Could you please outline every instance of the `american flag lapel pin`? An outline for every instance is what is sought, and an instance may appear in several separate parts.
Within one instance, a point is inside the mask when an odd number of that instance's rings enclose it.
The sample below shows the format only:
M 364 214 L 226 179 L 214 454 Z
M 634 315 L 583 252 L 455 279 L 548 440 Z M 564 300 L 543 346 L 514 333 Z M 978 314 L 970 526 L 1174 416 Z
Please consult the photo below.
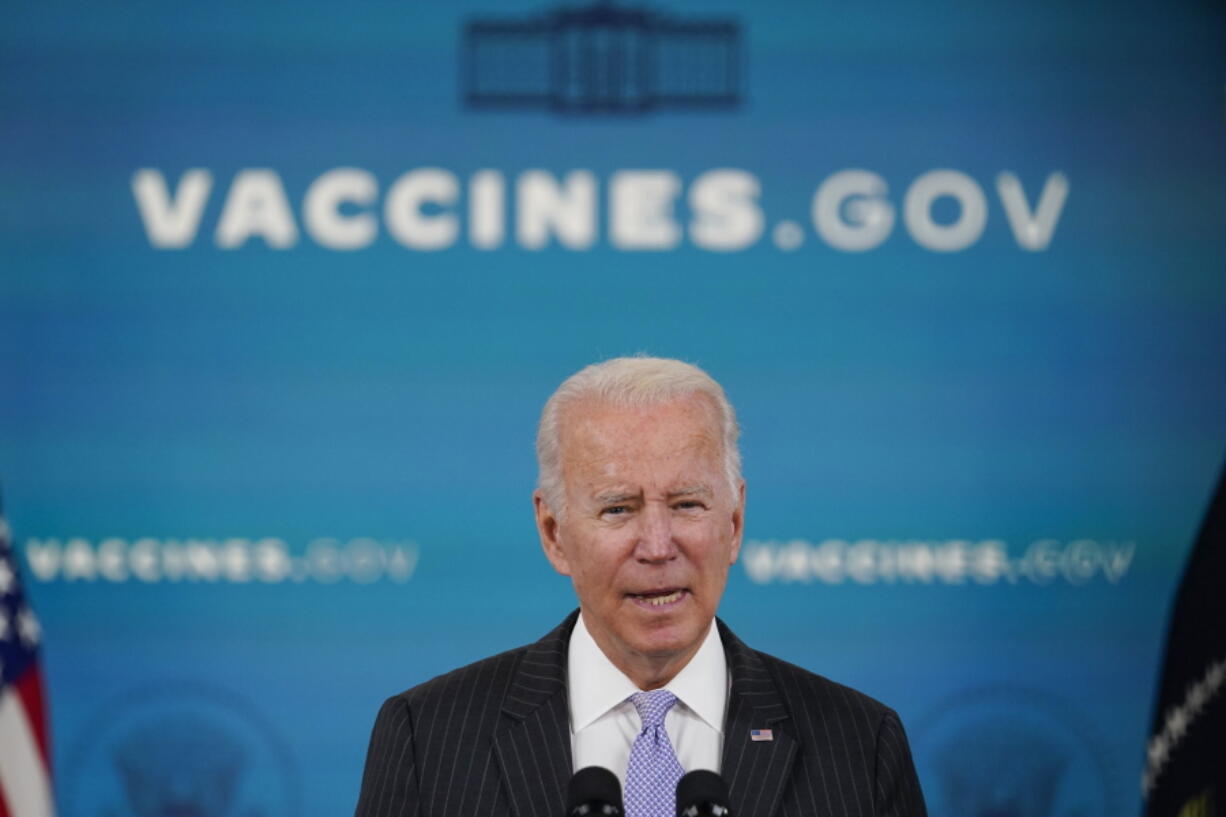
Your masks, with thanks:
M 769 729 L 752 729 L 750 732 L 750 738 L 752 742 L 769 741 L 773 741 L 773 732 Z

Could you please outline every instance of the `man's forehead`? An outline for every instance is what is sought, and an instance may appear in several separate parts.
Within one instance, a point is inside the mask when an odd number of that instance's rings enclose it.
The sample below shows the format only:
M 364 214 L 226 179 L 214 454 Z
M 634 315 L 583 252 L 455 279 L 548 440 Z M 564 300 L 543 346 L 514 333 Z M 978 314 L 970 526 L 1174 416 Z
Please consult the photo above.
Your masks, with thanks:
M 563 476 L 571 488 L 592 496 L 638 496 L 643 492 L 673 495 L 694 488 L 709 491 L 721 466 L 721 439 L 716 430 L 714 418 L 702 400 L 684 399 L 668 403 L 642 407 L 622 407 L 599 404 L 584 406 L 570 418 L 561 435 Z
M 560 419 L 560 438 L 564 451 L 569 443 L 594 441 L 602 442 L 609 438 L 615 443 L 626 445 L 658 437 L 662 423 L 668 423 L 670 431 L 676 432 L 681 426 L 685 433 L 678 436 L 679 443 L 687 444 L 686 439 L 719 439 L 718 412 L 712 400 L 698 392 L 674 399 L 643 405 L 623 405 L 592 398 L 578 400 L 567 406 Z

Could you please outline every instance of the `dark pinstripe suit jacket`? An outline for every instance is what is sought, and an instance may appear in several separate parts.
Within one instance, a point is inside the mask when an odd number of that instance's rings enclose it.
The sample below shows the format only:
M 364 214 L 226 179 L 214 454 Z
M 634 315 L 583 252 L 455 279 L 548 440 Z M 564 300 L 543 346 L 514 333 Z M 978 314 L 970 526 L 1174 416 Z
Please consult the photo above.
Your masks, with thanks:
M 510 817 L 563 817 L 566 785 L 572 773 L 566 681 L 567 646 L 577 611 L 542 640 L 443 675 L 387 700 L 378 714 L 370 744 L 355 817 L 432 817 L 470 815 L 506 815 Z M 901 723 L 894 711 L 860 693 L 747 647 L 718 621 L 731 678 L 721 769 L 728 784 L 733 817 L 924 817 L 926 811 Z M 773 741 L 750 741 L 750 729 L 772 729 Z

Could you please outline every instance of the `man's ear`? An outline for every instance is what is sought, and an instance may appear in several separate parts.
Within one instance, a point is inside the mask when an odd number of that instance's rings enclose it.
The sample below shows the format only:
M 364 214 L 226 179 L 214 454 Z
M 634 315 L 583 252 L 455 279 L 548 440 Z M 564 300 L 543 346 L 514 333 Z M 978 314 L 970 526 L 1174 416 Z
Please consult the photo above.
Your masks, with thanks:
M 565 576 L 570 576 L 572 572 L 559 538 L 559 523 L 557 515 L 549 506 L 541 492 L 538 490 L 533 492 L 533 498 L 536 522 L 541 544 L 546 556 L 557 572 Z
M 732 534 L 730 558 L 729 565 L 734 564 L 737 560 L 742 541 L 744 528 L 744 519 L 746 496 L 746 482 L 741 479 L 735 499 L 736 503 L 731 517 Z

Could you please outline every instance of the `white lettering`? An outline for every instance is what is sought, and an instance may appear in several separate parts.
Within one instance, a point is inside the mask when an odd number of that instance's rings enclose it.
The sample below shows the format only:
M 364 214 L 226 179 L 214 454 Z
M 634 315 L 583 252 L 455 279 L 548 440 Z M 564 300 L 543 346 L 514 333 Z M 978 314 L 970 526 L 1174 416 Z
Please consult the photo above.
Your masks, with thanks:
M 596 239 L 596 179 L 590 171 L 571 171 L 561 185 L 548 172 L 532 169 L 520 175 L 517 185 L 517 240 L 522 247 L 532 250 L 544 249 L 552 234 L 563 246 L 573 250 L 588 249 Z
M 1067 545 L 1064 552 L 1062 562 L 1062 572 L 1066 580 L 1072 584 L 1083 584 L 1097 573 L 1103 558 L 1099 544 L 1092 540 L 1083 539 L 1072 542 Z
M 1059 542 L 1053 539 L 1043 539 L 1031 544 L 1023 558 L 1023 565 L 1028 576 L 1036 583 L 1044 584 L 1048 583 L 1058 574 Z
M 951 252 L 965 249 L 980 238 L 987 222 L 987 201 L 980 186 L 966 174 L 953 170 L 934 170 L 921 175 L 912 184 L 904 197 L 904 220 L 913 239 L 927 249 L 942 252 Z M 947 225 L 939 224 L 933 219 L 931 209 L 934 201 L 946 195 L 957 200 L 960 206 L 960 214 L 956 221 Z
M 469 189 L 469 236 L 474 247 L 484 250 L 496 249 L 502 245 L 504 238 L 505 204 L 505 183 L 503 175 L 498 170 L 487 170 L 477 171 L 470 180 Z
M 53 580 L 59 572 L 61 561 L 61 550 L 59 541 L 55 539 L 46 540 L 34 539 L 28 539 L 25 546 L 27 561 L 31 570 L 37 579 L 44 582 Z
M 180 581 L 188 571 L 188 566 L 186 553 L 182 545 L 174 540 L 170 540 L 161 545 L 160 551 L 162 564 L 162 569 L 167 580 L 174 582 Z M 148 540 L 156 546 L 156 540 Z
M 897 559 L 898 571 L 903 578 L 909 581 L 920 581 L 924 583 L 929 583 L 933 582 L 936 561 L 932 549 L 923 543 L 905 543 L 898 548 Z
M 1003 582 L 1016 584 L 1020 576 L 1036 584 L 1048 584 L 1059 578 L 1074 586 L 1085 584 L 1101 573 L 1110 583 L 1117 583 L 1129 569 L 1136 543 L 1119 544 L 1082 539 L 1063 544 L 1053 539 L 1035 541 L 1018 560 L 1010 560 L 1007 543 L 1001 540 L 899 541 L 863 539 L 851 543 L 838 539 L 828 539 L 816 546 L 805 540 L 793 540 L 785 543 L 752 541 L 745 545 L 743 563 L 751 580 L 759 584 L 821 581 L 826 584 L 841 584 L 849 580 L 862 584 L 916 582 L 956 585 L 972 580 L 981 586 Z
M 221 558 L 227 578 L 233 582 L 244 583 L 250 580 L 251 572 L 251 560 L 249 548 L 249 541 L 245 539 L 227 539 L 221 547 Z
M 776 570 L 778 575 L 786 581 L 811 581 L 811 576 L 808 569 L 808 554 L 807 543 L 800 541 L 794 541 L 781 548 L 777 553 L 776 562 Z
M 121 537 L 108 537 L 95 544 L 85 538 L 73 538 L 65 546 L 57 539 L 30 539 L 25 543 L 27 558 L 34 576 L 41 581 L 94 581 L 100 579 L 110 583 L 123 583 L 133 579 L 148 583 L 164 581 L 177 582 L 183 579 L 245 583 L 256 580 L 266 583 L 311 579 L 328 583 L 344 579 L 365 585 L 386 578 L 402 584 L 412 577 L 419 559 L 417 546 L 413 541 L 385 542 L 363 537 L 351 539 L 343 544 L 334 539 L 317 539 L 309 545 L 307 559 L 293 559 L 284 540 L 272 537 L 254 541 L 248 538 L 168 540 L 146 537 L 131 542 Z
M 746 547 L 742 555 L 741 561 L 751 580 L 756 583 L 763 584 L 770 582 L 774 577 L 775 572 L 774 565 L 774 552 L 772 547 L 759 545 Z
M 368 584 L 378 580 L 381 576 L 383 570 L 384 556 L 383 550 L 376 541 L 366 538 L 352 539 L 347 543 L 344 555 L 348 575 L 352 581 L 363 584 Z
M 205 169 L 193 169 L 186 172 L 180 180 L 175 195 L 171 199 L 163 173 L 155 169 L 142 168 L 132 176 L 131 187 L 150 244 L 156 248 L 167 249 L 186 247 L 194 241 L 212 185 L 212 175 Z
M 946 583 L 955 584 L 962 584 L 967 571 L 967 552 L 968 542 L 956 540 L 945 543 L 936 550 L 936 570 Z
M 1032 251 L 1043 251 L 1049 246 L 1069 191 L 1069 181 L 1063 173 L 1055 172 L 1047 177 L 1037 206 L 1032 213 L 1028 205 L 1020 180 L 1012 172 L 1004 171 L 997 176 L 996 186 L 1009 223 L 1018 245 L 1024 249 Z
M 454 213 L 444 211 L 429 216 L 421 210 L 426 203 L 446 207 L 455 204 L 459 194 L 459 183 L 451 171 L 435 168 L 422 168 L 402 175 L 390 188 L 385 202 L 384 215 L 389 233 L 401 244 L 412 249 L 425 250 L 442 250 L 454 244 L 459 232 L 458 219 Z
M 666 250 L 675 247 L 681 241 L 681 230 L 673 217 L 674 201 L 680 190 L 681 182 L 677 175 L 668 171 L 619 171 L 612 176 L 609 187 L 610 209 L 610 241 L 614 247 L 624 250 Z
M 228 249 L 240 247 L 254 236 L 262 237 L 270 247 L 281 249 L 292 247 L 298 240 L 297 230 L 280 177 L 275 171 L 267 169 L 246 169 L 237 174 L 231 185 L 215 235 L 217 246 Z
M 342 577 L 343 567 L 337 540 L 329 538 L 321 538 L 310 543 L 307 550 L 307 559 L 313 574 L 319 581 L 326 583 L 333 583 Z
M 196 580 L 201 579 L 212 582 L 216 581 L 221 577 L 222 561 L 220 556 L 210 542 L 198 540 L 187 540 L 183 547 L 185 572 L 190 580 Z
M 70 581 L 78 579 L 93 581 L 96 577 L 94 554 L 87 541 L 79 538 L 70 539 L 65 548 L 63 574 L 65 579 Z
M 282 540 L 274 538 L 264 538 L 254 544 L 252 561 L 257 575 L 261 581 L 271 583 L 283 581 L 290 573 L 292 566 L 286 543 Z
M 307 188 L 302 201 L 302 227 L 314 243 L 337 251 L 368 249 L 378 238 L 381 218 L 395 242 L 414 250 L 434 251 L 454 246 L 464 230 L 472 248 L 488 251 L 505 246 L 509 224 L 508 185 L 514 184 L 514 238 L 523 249 L 542 250 L 554 245 L 573 250 L 589 250 L 598 239 L 600 222 L 599 180 L 591 170 L 573 170 L 560 177 L 540 168 L 525 171 L 512 180 L 501 169 L 476 169 L 467 179 L 466 200 L 461 208 L 461 179 L 449 169 L 431 167 L 411 169 L 393 182 L 379 208 L 380 182 L 370 170 L 341 166 L 322 173 Z M 700 173 L 686 189 L 676 170 L 614 170 L 608 178 L 608 245 L 620 251 L 665 251 L 678 247 L 687 236 L 694 247 L 715 252 L 741 251 L 762 240 L 766 227 L 760 178 L 743 169 L 721 168 Z M 901 207 L 906 228 L 919 246 L 939 253 L 964 250 L 982 237 L 990 213 L 982 185 L 964 172 L 940 168 L 919 175 L 907 189 Z M 853 168 L 833 172 L 815 189 L 809 215 L 818 236 L 833 249 L 860 253 L 881 246 L 892 234 L 898 214 L 886 181 L 876 172 Z M 231 182 L 214 235 L 217 247 L 236 250 L 255 237 L 277 250 L 297 246 L 299 230 L 280 175 L 270 168 L 240 169 Z M 162 170 L 141 167 L 132 174 L 130 185 L 148 241 L 156 248 L 186 248 L 196 240 L 214 183 L 211 171 L 197 167 L 184 172 L 173 189 Z M 1069 194 L 1070 182 L 1063 172 L 1049 172 L 1032 206 L 1016 173 L 1006 170 L 996 174 L 995 187 L 1016 244 L 1033 253 L 1049 248 Z M 800 224 L 784 218 L 774 224 L 772 237 L 775 247 L 788 253 L 803 246 L 806 236 Z M 689 212 L 687 225 L 676 213 L 677 200 L 684 192 Z
M 765 219 L 757 203 L 761 186 L 755 176 L 743 170 L 731 169 L 718 169 L 704 172 L 691 185 L 688 200 L 693 217 L 689 226 L 689 236 L 696 246 L 709 250 L 725 252 L 741 250 L 753 245 L 763 234 Z
M 845 560 L 847 574 L 856 582 L 862 584 L 870 584 L 876 581 L 878 572 L 875 557 L 875 543 L 869 540 L 862 540 L 854 543 L 847 549 Z
M 812 205 L 812 216 L 814 227 L 825 242 L 836 249 L 851 252 L 861 252 L 877 247 L 886 240 L 892 231 L 895 219 L 895 207 L 885 198 L 889 187 L 880 176 L 868 170 L 851 169 L 835 173 L 822 183 L 815 194 Z
M 1134 542 L 1127 542 L 1119 545 L 1109 542 L 1106 546 L 1106 554 L 1102 566 L 1105 577 L 1112 583 L 1118 583 L 1130 567 L 1136 547 Z
M 1007 547 L 1004 542 L 997 540 L 987 540 L 980 543 L 972 549 L 970 568 L 972 579 L 981 584 L 990 584 L 998 581 L 1001 576 L 1005 575 L 1008 569 Z
M 337 168 L 323 174 L 312 183 L 306 192 L 303 210 L 304 226 L 313 239 L 324 247 L 339 250 L 355 250 L 367 247 L 376 239 L 378 228 L 376 218 L 366 211 L 344 216 L 340 208 L 344 202 L 367 208 L 375 201 L 378 193 L 378 184 L 374 176 L 366 170 L 351 168 Z
M 408 581 L 412 576 L 418 561 L 418 549 L 412 544 L 401 546 L 394 546 L 387 555 L 387 569 L 389 577 L 394 581 L 401 583 Z
M 160 578 L 158 559 L 157 541 L 150 538 L 141 538 L 132 543 L 128 551 L 128 557 L 129 565 L 132 575 L 142 582 L 157 582 Z
M 127 580 L 128 576 L 126 561 L 126 542 L 121 539 L 110 538 L 102 541 L 97 547 L 96 563 L 101 577 L 112 582 L 123 582 Z
M 847 542 L 837 539 L 827 539 L 811 551 L 810 565 L 814 575 L 829 584 L 841 584 L 845 579 L 845 554 L 848 547 Z

